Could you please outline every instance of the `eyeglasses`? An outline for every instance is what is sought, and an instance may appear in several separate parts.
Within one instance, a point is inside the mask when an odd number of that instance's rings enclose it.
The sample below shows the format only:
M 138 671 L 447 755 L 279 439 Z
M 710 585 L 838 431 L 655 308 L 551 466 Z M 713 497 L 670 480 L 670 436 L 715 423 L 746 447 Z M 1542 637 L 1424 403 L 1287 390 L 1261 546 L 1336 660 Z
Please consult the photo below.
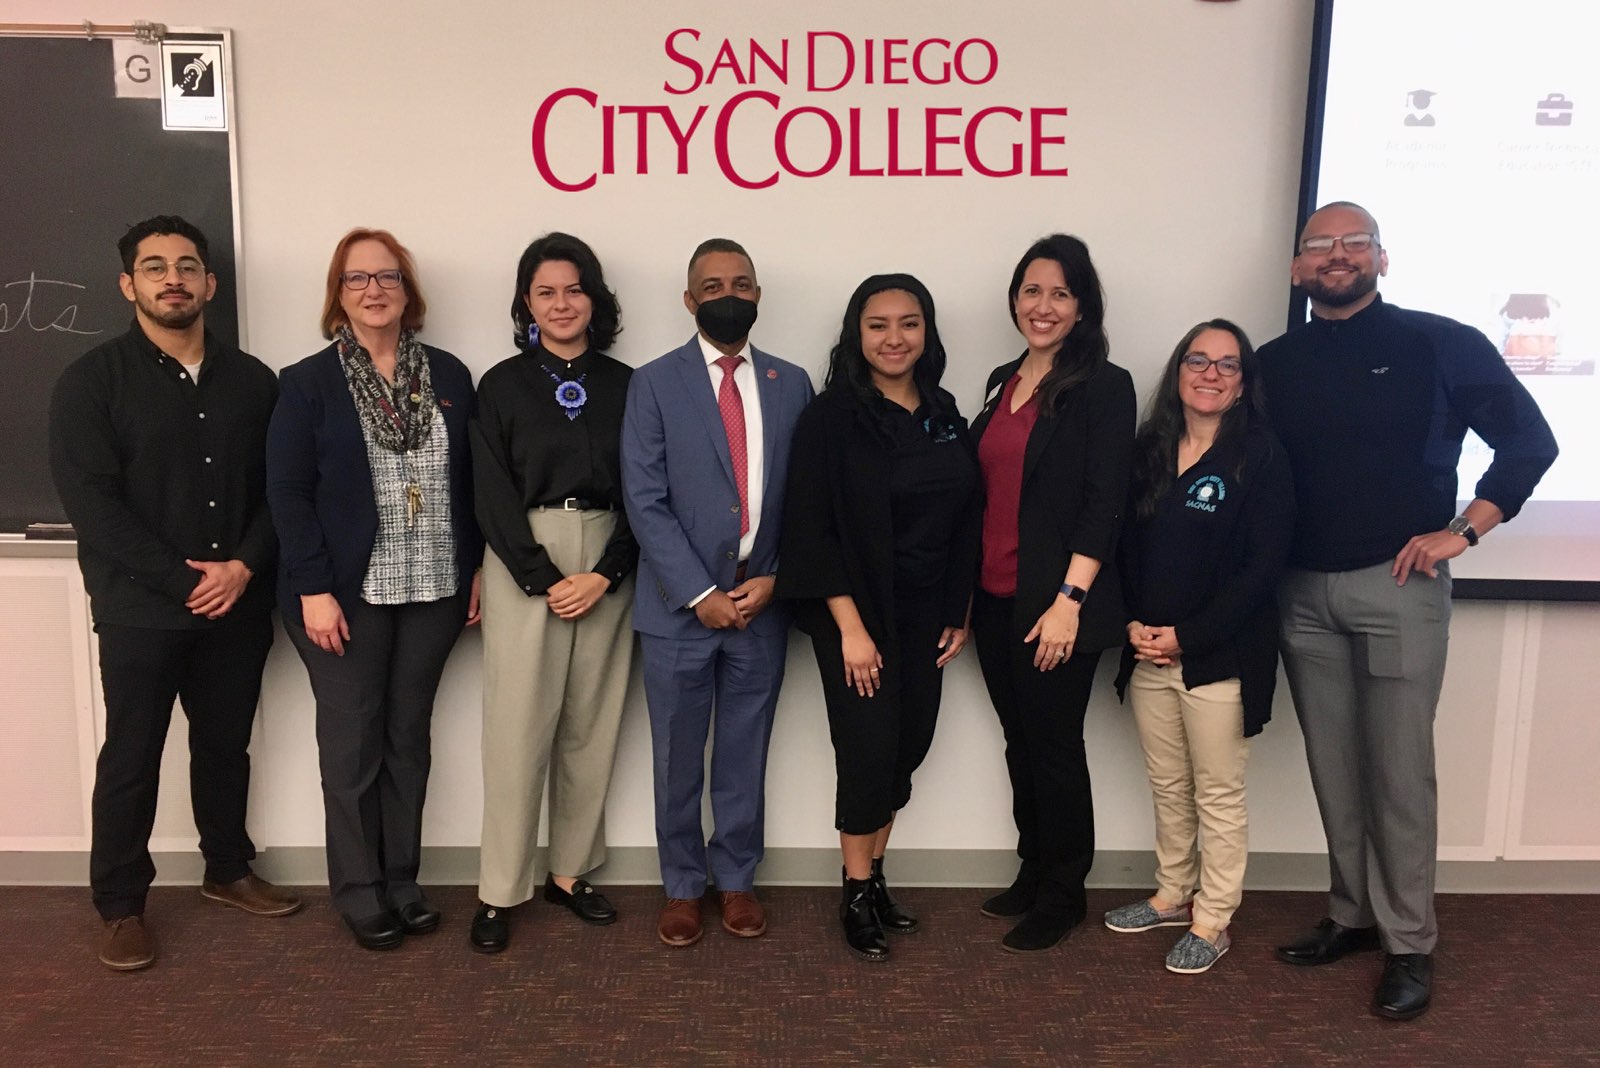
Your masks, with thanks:
M 342 273 L 340 277 L 344 288 L 355 291 L 359 291 L 367 289 L 371 281 L 375 280 L 381 289 L 393 289 L 402 285 L 403 275 L 399 269 L 389 269 L 376 272 L 350 271 Z
M 1197 375 L 1204 375 L 1213 365 L 1222 377 L 1234 377 L 1240 374 L 1243 362 L 1237 357 L 1225 357 L 1214 360 L 1199 354 L 1189 354 L 1182 357 L 1181 364 L 1185 369 Z
M 155 258 L 144 260 L 137 264 L 135 269 L 146 279 L 152 282 L 159 282 L 166 278 L 170 267 L 175 268 L 179 277 L 186 281 L 194 281 L 205 275 L 207 269 L 199 260 L 187 257 L 174 261 Z
M 1299 244 L 1300 253 L 1320 255 L 1330 252 L 1336 243 L 1340 244 L 1347 253 L 1359 254 L 1378 243 L 1376 234 L 1364 232 L 1357 232 L 1336 236 L 1322 235 L 1304 238 Z

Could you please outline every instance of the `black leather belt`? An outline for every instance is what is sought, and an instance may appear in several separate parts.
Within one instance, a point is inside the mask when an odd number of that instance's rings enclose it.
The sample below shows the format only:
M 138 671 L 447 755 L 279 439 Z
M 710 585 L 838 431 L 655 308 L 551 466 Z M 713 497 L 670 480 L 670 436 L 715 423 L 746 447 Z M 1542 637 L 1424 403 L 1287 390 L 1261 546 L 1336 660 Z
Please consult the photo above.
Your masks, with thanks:
M 591 510 L 614 511 L 616 506 L 606 502 L 596 501 L 580 498 L 570 497 L 564 499 L 541 503 L 536 506 L 540 510 L 584 511 Z

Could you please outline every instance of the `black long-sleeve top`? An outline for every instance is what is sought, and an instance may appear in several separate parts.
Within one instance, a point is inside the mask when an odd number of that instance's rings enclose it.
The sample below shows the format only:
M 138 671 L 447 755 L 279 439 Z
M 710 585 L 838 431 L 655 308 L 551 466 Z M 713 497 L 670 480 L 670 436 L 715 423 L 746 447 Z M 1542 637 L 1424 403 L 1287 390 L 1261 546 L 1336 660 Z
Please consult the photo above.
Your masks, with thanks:
M 1172 481 L 1149 517 L 1130 521 L 1118 548 L 1129 615 L 1147 626 L 1175 627 L 1185 687 L 1192 688 L 1232 678 L 1240 678 L 1245 737 L 1258 733 L 1269 719 L 1277 672 L 1278 616 L 1274 592 L 1285 565 L 1294 528 L 1293 483 L 1288 458 L 1281 444 L 1264 426 L 1250 429 L 1240 441 L 1217 444 Z M 1122 692 L 1135 664 L 1132 646 L 1125 646 L 1117 688 Z
M 825 601 L 831 596 L 851 595 L 867 631 L 881 650 L 894 651 L 900 598 L 922 602 L 932 596 L 945 626 L 963 627 L 975 578 L 982 517 L 982 491 L 973 444 L 949 394 L 941 395 L 944 415 L 921 425 L 930 412 L 895 414 L 880 397 L 866 401 L 845 388 L 820 393 L 799 416 L 792 441 L 776 588 L 777 595 L 797 602 L 797 623 L 810 634 L 827 633 L 833 622 Z M 913 504 L 908 496 L 915 484 L 930 496 Z
M 198 383 L 177 360 L 160 351 L 135 321 L 127 333 L 98 346 L 66 368 L 53 391 L 49 424 L 50 459 L 56 487 L 77 534 L 79 559 L 95 622 L 171 630 L 202 628 L 215 625 L 184 606 L 202 576 L 184 560 L 241 560 L 254 574 L 232 612 L 270 611 L 277 544 L 265 500 L 265 436 L 277 394 L 277 379 L 263 363 L 207 333 Z
M 605 354 L 589 351 L 568 362 L 537 346 L 494 365 L 479 381 L 477 414 L 471 425 L 477 519 L 489 546 L 529 596 L 542 595 L 564 576 L 531 533 L 526 512 L 537 506 L 576 498 L 616 508 L 617 524 L 593 570 L 611 580 L 611 593 L 636 566 L 639 550 L 623 508 L 620 457 L 621 426 L 631 368 Z M 579 381 L 586 396 L 580 413 L 572 419 L 556 397 L 558 382 Z
M 1444 528 L 1456 511 L 1457 467 L 1466 430 L 1473 429 L 1495 452 L 1473 495 L 1496 504 L 1507 521 L 1516 515 L 1558 453 L 1554 436 L 1531 396 L 1481 331 L 1444 317 L 1400 308 L 1378 299 L 1347 320 L 1313 319 L 1259 349 L 1269 417 L 1288 452 L 1294 474 L 1298 515 L 1290 564 L 1316 571 L 1350 571 L 1393 559 L 1412 536 Z

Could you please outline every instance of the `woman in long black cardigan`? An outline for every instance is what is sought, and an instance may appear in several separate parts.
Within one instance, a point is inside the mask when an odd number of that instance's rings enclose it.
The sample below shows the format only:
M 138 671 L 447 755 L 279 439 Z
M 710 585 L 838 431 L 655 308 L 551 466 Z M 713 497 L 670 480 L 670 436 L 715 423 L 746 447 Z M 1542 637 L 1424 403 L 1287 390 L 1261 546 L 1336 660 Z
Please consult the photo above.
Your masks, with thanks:
M 894 274 L 868 277 L 851 296 L 823 390 L 798 420 L 792 444 L 777 593 L 795 602 L 799 626 L 811 635 L 822 678 L 837 766 L 836 822 L 845 866 L 841 918 L 849 948 L 866 959 L 881 960 L 889 955 L 885 931 L 915 931 L 917 918 L 889 895 L 881 864 L 895 814 L 910 799 L 911 777 L 929 751 L 939 705 L 942 669 L 963 648 L 978 545 L 980 486 L 973 448 L 952 396 L 938 387 L 946 359 L 937 334 L 932 297 L 914 276 Z
M 1093 805 L 1082 728 L 1099 655 L 1122 641 L 1124 617 L 1113 554 L 1126 498 L 1135 422 L 1135 392 L 1128 372 L 1108 362 L 1103 293 L 1086 246 L 1078 238 L 1057 234 L 1037 241 L 1017 263 L 1009 288 L 1010 312 L 1029 349 L 1022 356 L 997 368 L 989 378 L 984 409 L 974 422 L 985 491 L 982 561 L 972 620 L 982 673 L 1004 730 L 1021 866 L 1013 886 L 983 902 L 985 915 L 1021 919 L 1002 939 L 1003 948 L 1017 953 L 1054 947 L 1086 914 L 1084 882 L 1094 853 Z

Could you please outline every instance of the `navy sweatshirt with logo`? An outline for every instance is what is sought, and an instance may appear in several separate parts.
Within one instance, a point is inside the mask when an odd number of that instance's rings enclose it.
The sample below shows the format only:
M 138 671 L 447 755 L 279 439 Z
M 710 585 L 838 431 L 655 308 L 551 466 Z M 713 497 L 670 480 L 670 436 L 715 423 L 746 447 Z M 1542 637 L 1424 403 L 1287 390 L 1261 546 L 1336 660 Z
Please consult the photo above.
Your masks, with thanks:
M 1270 717 L 1278 659 L 1278 615 L 1275 594 L 1284 566 L 1294 525 L 1295 506 L 1289 464 L 1284 448 L 1266 427 L 1252 427 L 1237 441 L 1216 444 L 1171 483 L 1148 518 L 1133 516 L 1118 547 L 1124 590 L 1132 618 L 1148 626 L 1174 626 L 1180 647 L 1183 680 L 1188 689 L 1232 678 L 1240 678 L 1245 737 L 1257 734 Z M 1125 646 L 1117 688 L 1122 693 L 1135 665 L 1131 646 Z
M 1313 319 L 1259 349 L 1270 420 L 1288 452 L 1293 471 L 1298 514 L 1290 566 L 1320 571 L 1350 571 L 1392 560 L 1412 536 L 1444 528 L 1457 511 L 1457 465 L 1467 429 L 1475 431 L 1494 451 L 1493 461 L 1475 487 L 1474 496 L 1493 502 L 1508 520 L 1517 514 L 1558 454 L 1554 436 L 1531 396 L 1482 332 L 1445 317 L 1398 308 L 1380 298 L 1347 320 Z

